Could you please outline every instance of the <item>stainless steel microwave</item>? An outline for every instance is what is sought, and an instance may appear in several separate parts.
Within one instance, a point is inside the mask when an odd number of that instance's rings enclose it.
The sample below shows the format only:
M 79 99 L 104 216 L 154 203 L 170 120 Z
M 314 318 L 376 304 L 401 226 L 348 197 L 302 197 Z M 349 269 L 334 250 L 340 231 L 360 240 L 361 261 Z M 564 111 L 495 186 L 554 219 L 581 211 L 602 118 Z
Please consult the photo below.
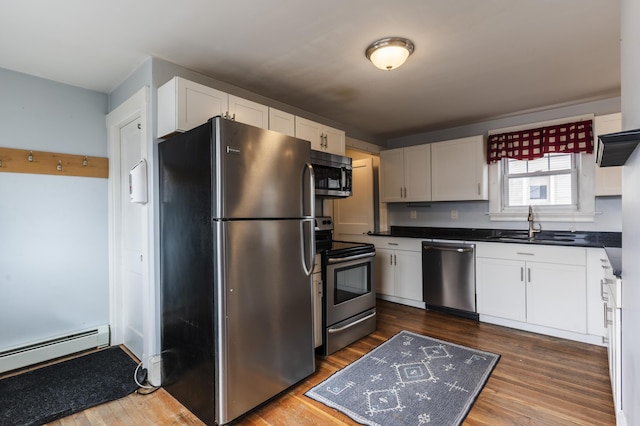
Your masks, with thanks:
M 311 163 L 313 167 L 315 175 L 315 191 L 317 197 L 332 198 L 342 198 L 352 196 L 352 159 L 349 157 L 326 153 L 321 151 L 311 150 Z

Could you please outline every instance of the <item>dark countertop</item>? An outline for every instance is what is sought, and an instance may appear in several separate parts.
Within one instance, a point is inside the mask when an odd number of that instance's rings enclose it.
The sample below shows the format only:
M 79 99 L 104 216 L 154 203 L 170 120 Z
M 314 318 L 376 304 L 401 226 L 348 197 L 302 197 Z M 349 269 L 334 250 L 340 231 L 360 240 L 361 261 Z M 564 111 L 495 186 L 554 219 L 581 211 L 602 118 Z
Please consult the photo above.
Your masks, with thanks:
M 426 227 L 391 226 L 391 230 L 387 232 L 380 232 L 369 234 L 373 236 L 400 237 L 431 239 L 444 239 L 470 241 L 531 244 L 577 247 L 584 247 L 605 248 L 610 261 L 614 270 L 614 274 L 619 277 L 621 273 L 621 232 L 565 231 L 543 231 L 535 235 L 534 239 L 528 239 L 526 230 L 489 229 L 479 228 L 448 228 Z

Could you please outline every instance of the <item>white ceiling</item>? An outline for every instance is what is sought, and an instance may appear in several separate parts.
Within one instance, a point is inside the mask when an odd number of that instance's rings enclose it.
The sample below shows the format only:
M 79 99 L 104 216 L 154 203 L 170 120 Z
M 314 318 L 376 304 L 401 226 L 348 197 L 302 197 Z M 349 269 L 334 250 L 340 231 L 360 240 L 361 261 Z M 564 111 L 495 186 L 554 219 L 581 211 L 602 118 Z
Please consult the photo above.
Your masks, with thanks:
M 106 93 L 114 89 L 149 56 L 157 57 L 375 135 L 388 138 L 459 125 L 554 106 L 620 96 L 619 0 L 269 0 L 3 0 L 0 9 L 0 67 Z M 416 50 L 403 67 L 389 72 L 376 69 L 363 55 L 366 48 L 373 40 L 389 36 L 405 36 L 415 42 Z

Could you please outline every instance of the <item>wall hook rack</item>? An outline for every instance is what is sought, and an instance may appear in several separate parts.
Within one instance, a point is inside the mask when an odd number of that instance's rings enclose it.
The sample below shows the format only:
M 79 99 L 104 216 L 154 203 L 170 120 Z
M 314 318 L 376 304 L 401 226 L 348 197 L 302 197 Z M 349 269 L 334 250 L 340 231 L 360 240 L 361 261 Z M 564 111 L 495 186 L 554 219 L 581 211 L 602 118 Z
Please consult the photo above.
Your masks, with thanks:
M 36 174 L 43 174 L 73 176 L 104 178 L 108 178 L 109 169 L 108 158 L 102 157 L 92 157 L 84 155 L 68 154 L 38 151 L 0 147 L 0 172 L 6 172 Z

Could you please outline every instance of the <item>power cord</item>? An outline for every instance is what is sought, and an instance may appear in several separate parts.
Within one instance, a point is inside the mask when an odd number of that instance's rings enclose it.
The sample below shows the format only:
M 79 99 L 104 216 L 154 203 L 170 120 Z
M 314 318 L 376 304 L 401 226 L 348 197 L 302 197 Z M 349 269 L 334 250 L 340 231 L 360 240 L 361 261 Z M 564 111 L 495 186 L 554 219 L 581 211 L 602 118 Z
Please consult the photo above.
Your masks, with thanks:
M 143 363 L 141 361 L 136 368 L 134 372 L 134 382 L 140 387 L 135 392 L 141 395 L 146 395 L 150 394 L 154 392 L 160 388 L 160 386 L 156 387 L 157 386 L 146 385 L 142 383 L 148 383 L 147 376 L 147 370 L 145 369 L 140 370 L 140 369 Z M 138 377 L 140 371 L 142 376 L 139 381 Z M 147 391 L 141 392 L 141 389 L 147 389 Z

